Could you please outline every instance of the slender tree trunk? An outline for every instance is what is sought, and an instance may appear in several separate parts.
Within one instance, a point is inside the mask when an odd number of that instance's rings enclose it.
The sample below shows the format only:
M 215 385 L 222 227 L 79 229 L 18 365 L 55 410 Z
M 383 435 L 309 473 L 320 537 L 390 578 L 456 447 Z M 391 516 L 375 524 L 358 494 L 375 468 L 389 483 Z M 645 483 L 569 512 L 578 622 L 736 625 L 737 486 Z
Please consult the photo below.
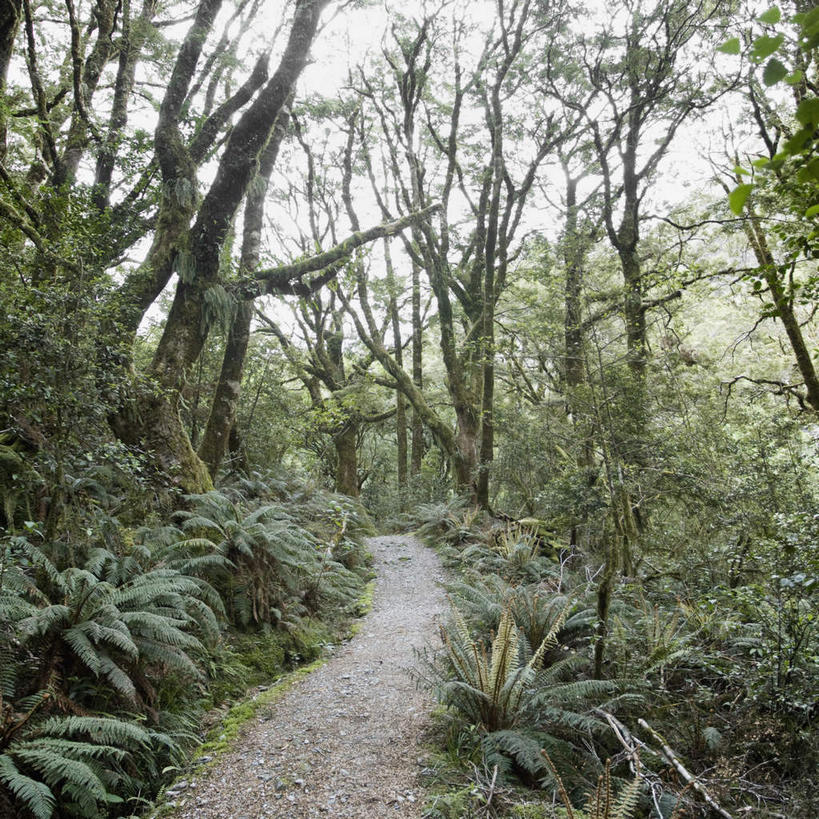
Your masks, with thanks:
M 628 364 L 635 381 L 639 384 L 645 381 L 647 360 L 645 311 L 643 301 L 641 264 L 635 247 L 627 247 L 619 251 L 624 281 L 624 313 L 627 338 Z
M 337 457 L 336 470 L 336 491 L 352 497 L 357 497 L 359 493 L 357 470 L 357 447 L 358 425 L 350 420 L 340 432 L 334 436 L 334 443 Z
M 422 342 L 420 268 L 413 262 L 412 267 L 412 305 L 411 309 L 412 331 L 412 381 L 420 392 L 423 386 L 423 367 Z M 423 420 L 420 413 L 413 408 L 412 415 L 411 453 L 410 474 L 417 477 L 420 473 L 424 454 L 424 433 Z
M 404 505 L 404 497 L 406 493 L 408 478 L 408 460 L 406 399 L 401 391 L 396 391 L 396 423 L 397 445 L 397 479 L 402 509 Z
M 119 4 L 116 0 L 102 0 L 94 4 L 94 20 L 97 37 L 87 58 L 82 62 L 82 34 L 77 20 L 72 25 L 72 68 L 74 87 L 74 105 L 66 139 L 66 147 L 53 175 L 52 183 L 55 189 L 73 181 L 80 163 L 89 144 L 90 134 L 86 117 L 87 111 L 80 109 L 90 107 L 91 99 L 97 88 L 103 71 L 110 57 L 114 47 L 113 35 L 117 20 Z
M 215 477 L 224 456 L 231 431 L 235 425 L 241 389 L 241 385 L 253 314 L 253 300 L 245 300 L 238 304 L 227 340 L 221 369 L 208 420 L 198 454 L 208 467 L 211 475 Z M 287 107 L 280 113 L 270 140 L 262 156 L 258 175 L 247 196 L 245 208 L 240 270 L 243 275 L 253 272 L 259 264 L 265 200 L 270 178 L 289 119 L 289 111 Z
M 403 511 L 407 485 L 408 466 L 407 459 L 408 454 L 407 435 L 406 398 L 400 390 L 396 390 L 396 424 L 397 446 L 397 480 L 401 507 Z M 397 285 L 388 240 L 384 243 L 387 280 L 390 291 L 390 301 L 389 306 L 393 340 L 393 345 L 396 364 L 403 369 L 403 346 L 400 327 L 397 299 Z
M 565 354 L 564 373 L 566 389 L 567 407 L 578 441 L 577 466 L 585 476 L 586 485 L 590 488 L 597 481 L 593 444 L 593 421 L 584 388 L 587 384 L 587 378 L 581 296 L 583 279 L 584 259 L 591 240 L 588 235 L 581 235 L 578 225 L 577 184 L 578 180 L 570 177 L 567 170 L 566 204 L 567 212 L 563 253 L 565 269 L 565 311 L 564 328 Z M 581 538 L 581 525 L 573 525 L 570 540 L 573 546 L 578 545 Z
M 794 312 L 792 301 L 787 295 L 778 274 L 773 256 L 767 243 L 767 239 L 757 216 L 752 212 L 750 221 L 744 223 L 744 228 L 757 260 L 775 306 L 777 315 L 785 328 L 797 365 L 806 389 L 808 403 L 815 412 L 819 412 L 819 381 L 810 352 L 807 347 L 797 316 Z
M 7 78 L 8 69 L 12 56 L 16 37 L 22 15 L 22 0 L 0 0 L 0 99 L 4 98 Z M 5 159 L 7 148 L 7 137 L 6 112 L 0 108 L 0 162 Z
M 575 391 L 585 380 L 581 299 L 583 250 L 577 228 L 577 180 L 567 177 L 567 190 L 566 194 L 567 216 L 564 240 L 564 255 L 566 282 L 565 289 L 565 317 L 564 328 L 565 350 L 565 376 L 570 410 L 574 416 L 578 408 L 574 405 Z
M 119 51 L 119 65 L 114 87 L 114 92 L 107 136 L 98 153 L 95 177 L 95 203 L 102 212 L 109 204 L 111 182 L 120 139 L 128 120 L 128 105 L 135 81 L 136 67 L 156 6 L 156 0 L 144 0 L 137 27 L 132 24 L 131 15 L 131 0 L 122 0 L 121 13 L 122 18 Z
M 253 312 L 253 301 L 243 300 L 237 306 L 227 339 L 220 374 L 207 423 L 198 451 L 198 455 L 206 465 L 211 475 L 215 477 L 227 449 L 230 433 L 234 426 L 241 390 L 241 382 L 249 339 Z
M 484 361 L 482 367 L 482 391 L 479 462 L 476 484 L 476 501 L 481 508 L 489 510 L 489 479 L 490 467 L 494 457 L 494 404 L 495 370 L 494 361 L 495 349 L 494 326 L 494 299 L 492 305 L 488 305 L 486 309 L 487 326 L 484 331 Z

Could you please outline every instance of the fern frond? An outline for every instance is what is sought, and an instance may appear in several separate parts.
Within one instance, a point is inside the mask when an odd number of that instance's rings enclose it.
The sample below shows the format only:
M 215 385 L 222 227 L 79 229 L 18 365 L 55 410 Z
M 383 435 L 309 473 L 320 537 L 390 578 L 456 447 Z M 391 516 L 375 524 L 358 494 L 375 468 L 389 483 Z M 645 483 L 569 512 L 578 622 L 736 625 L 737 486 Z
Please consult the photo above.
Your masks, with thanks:
M 0 781 L 25 807 L 29 811 L 38 819 L 51 819 L 56 807 L 56 800 L 50 788 L 45 784 L 21 773 L 8 755 L 4 754 L 0 756 Z
M 50 717 L 37 726 L 37 736 L 66 737 L 74 738 L 81 737 L 101 744 L 134 749 L 147 746 L 150 741 L 150 734 L 142 727 L 134 723 L 107 717 L 67 716 L 69 717 Z
M 132 702 L 136 701 L 136 688 L 130 676 L 115 662 L 108 655 L 100 655 L 99 674 L 107 680 L 115 690 Z
M 18 748 L 14 746 L 7 748 L 7 754 L 39 774 L 52 791 L 65 783 L 72 784 L 85 791 L 95 800 L 104 802 L 107 792 L 104 785 L 91 766 L 80 760 L 68 758 L 59 751 L 44 748 L 40 749 L 28 746 Z

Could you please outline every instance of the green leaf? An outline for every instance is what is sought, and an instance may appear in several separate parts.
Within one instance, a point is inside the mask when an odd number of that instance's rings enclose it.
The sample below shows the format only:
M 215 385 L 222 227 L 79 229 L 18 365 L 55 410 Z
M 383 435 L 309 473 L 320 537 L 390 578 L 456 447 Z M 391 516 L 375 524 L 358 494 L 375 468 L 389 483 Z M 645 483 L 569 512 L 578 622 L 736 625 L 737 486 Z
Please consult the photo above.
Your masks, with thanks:
M 754 40 L 751 53 L 752 58 L 760 62 L 770 56 L 777 51 L 784 41 L 784 34 L 780 34 L 773 37 L 765 35 L 759 37 Z
M 800 84 L 803 78 L 803 74 L 802 70 L 798 69 L 785 77 L 785 82 L 790 85 L 795 85 Z
M 783 146 L 784 152 L 788 155 L 792 156 L 800 153 L 808 141 L 812 137 L 813 131 L 811 128 L 806 127 L 797 132 L 790 139 L 786 140 Z
M 805 211 L 805 218 L 811 218 L 815 216 L 819 215 L 819 204 L 812 206 Z
M 763 73 L 763 81 L 766 86 L 772 86 L 779 82 L 787 76 L 788 71 L 781 61 L 775 58 L 771 58 L 766 64 Z
M 740 54 L 740 41 L 738 37 L 733 37 L 721 44 L 717 49 L 717 51 L 727 54 L 736 55 Z
M 802 125 L 807 126 L 811 125 L 815 126 L 819 125 L 819 97 L 812 97 L 802 100 L 796 110 L 796 118 Z
M 741 184 L 730 193 L 729 198 L 729 205 L 731 209 L 735 214 L 740 215 L 754 186 L 753 184 Z
M 800 176 L 802 176 L 805 181 L 819 180 L 819 157 L 817 157 L 808 162 Z
M 733 173 L 739 176 L 744 175 L 749 175 L 750 172 L 738 165 L 733 168 Z M 756 163 L 751 163 L 754 164 Z
M 781 19 L 781 13 L 778 7 L 774 6 L 758 17 L 758 21 L 764 24 L 773 25 L 777 24 Z

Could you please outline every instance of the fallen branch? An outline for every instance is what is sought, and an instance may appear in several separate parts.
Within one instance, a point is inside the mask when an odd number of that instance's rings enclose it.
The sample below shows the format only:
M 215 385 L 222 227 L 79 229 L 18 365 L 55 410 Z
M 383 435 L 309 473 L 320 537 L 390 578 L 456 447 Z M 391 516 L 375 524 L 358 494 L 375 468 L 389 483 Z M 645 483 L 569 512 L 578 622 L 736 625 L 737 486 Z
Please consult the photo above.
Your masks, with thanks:
M 662 736 L 657 732 L 643 719 L 639 717 L 638 724 L 652 735 L 654 740 L 659 743 L 663 754 L 669 764 L 673 766 L 681 777 L 695 790 L 699 793 L 710 807 L 726 819 L 733 819 L 732 815 L 722 808 L 710 795 L 704 785 L 700 782 L 688 771 Z

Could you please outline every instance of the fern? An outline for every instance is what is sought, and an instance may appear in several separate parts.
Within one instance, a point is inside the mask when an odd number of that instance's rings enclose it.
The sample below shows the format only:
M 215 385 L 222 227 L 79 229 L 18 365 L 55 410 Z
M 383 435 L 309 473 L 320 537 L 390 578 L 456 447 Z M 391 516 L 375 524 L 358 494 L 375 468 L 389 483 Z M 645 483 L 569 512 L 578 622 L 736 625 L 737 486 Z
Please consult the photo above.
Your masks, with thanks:
M 497 631 L 488 654 L 484 644 L 473 639 L 466 622 L 458 609 L 453 608 L 453 625 L 449 628 L 442 627 L 441 632 L 448 662 L 455 678 L 443 681 L 438 690 L 444 702 L 454 706 L 476 725 L 490 732 L 513 726 L 522 717 L 524 696 L 535 677 L 535 671 L 545 652 L 556 640 L 555 631 L 549 632 L 533 654 L 524 637 L 520 636 L 509 609 L 503 611 Z
M 53 793 L 47 785 L 20 772 L 14 762 L 9 756 L 2 754 L 0 758 L 0 784 L 6 788 L 17 802 L 22 805 L 38 819 L 50 819 L 54 812 L 56 805 L 56 801 Z
M 640 792 L 640 781 L 639 772 L 624 788 L 616 799 L 612 787 L 610 759 L 606 761 L 603 774 L 599 777 L 596 789 L 588 795 L 583 813 L 575 811 L 562 780 L 551 758 L 545 751 L 540 751 L 550 770 L 560 797 L 566 809 L 568 819 L 632 819 L 638 803 Z
M 328 561 L 317 538 L 297 522 L 289 510 L 280 504 L 267 504 L 248 510 L 222 493 L 188 496 L 194 508 L 177 514 L 184 537 L 171 548 L 169 565 L 180 570 L 193 572 L 209 579 L 220 591 L 227 603 L 228 614 L 233 623 L 241 627 L 270 624 L 293 626 L 299 616 L 309 613 L 302 600 L 316 607 L 323 601 L 346 596 L 344 587 L 354 585 L 351 578 L 345 579 L 344 569 L 336 562 Z M 329 531 L 345 531 L 351 517 L 361 518 L 350 505 L 322 500 L 323 517 L 335 521 Z M 301 512 L 308 517 L 318 511 L 308 509 Z
M 130 752 L 146 748 L 152 741 L 151 735 L 138 725 L 113 718 L 91 717 L 52 717 L 38 722 L 26 719 L 7 725 L 2 733 L 6 744 L 0 748 L 0 785 L 11 799 L 36 816 L 45 819 L 52 816 L 58 805 L 61 811 L 85 817 L 97 817 L 103 813 L 102 805 L 120 799 L 109 791 L 109 784 L 122 779 L 122 767 Z M 29 707 L 29 714 L 51 701 L 46 692 L 41 692 L 35 697 L 18 700 L 14 705 L 18 709 Z

